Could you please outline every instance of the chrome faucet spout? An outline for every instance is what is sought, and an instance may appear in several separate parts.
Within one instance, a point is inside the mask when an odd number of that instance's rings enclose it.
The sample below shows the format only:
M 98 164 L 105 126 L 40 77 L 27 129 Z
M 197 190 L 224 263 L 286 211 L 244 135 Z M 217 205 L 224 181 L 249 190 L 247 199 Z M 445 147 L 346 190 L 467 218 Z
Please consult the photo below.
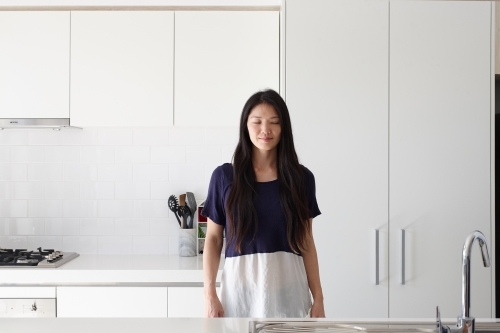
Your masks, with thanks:
M 477 239 L 481 249 L 483 261 L 485 267 L 490 267 L 490 260 L 489 253 L 485 236 L 481 232 L 476 230 L 467 237 L 463 247 L 462 284 L 462 318 L 470 318 L 470 273 L 471 267 L 470 265 L 472 246 Z

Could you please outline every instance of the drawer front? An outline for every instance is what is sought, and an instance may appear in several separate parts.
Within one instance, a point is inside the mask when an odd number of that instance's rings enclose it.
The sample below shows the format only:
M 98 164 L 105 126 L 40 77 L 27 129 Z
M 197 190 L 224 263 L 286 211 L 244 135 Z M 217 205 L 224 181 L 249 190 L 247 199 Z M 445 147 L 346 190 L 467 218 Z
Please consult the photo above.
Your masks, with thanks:
M 0 299 L 0 318 L 5 317 L 56 317 L 56 301 L 54 298 L 50 299 L 41 299 L 25 298 L 23 299 Z

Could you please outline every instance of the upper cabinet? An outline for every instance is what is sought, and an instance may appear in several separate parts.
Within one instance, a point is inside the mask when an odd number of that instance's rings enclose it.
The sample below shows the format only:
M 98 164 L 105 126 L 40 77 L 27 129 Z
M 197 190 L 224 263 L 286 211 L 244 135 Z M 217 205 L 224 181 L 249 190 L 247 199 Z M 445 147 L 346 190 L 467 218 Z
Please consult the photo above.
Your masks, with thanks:
M 167 11 L 73 11 L 71 17 L 71 126 L 171 126 L 173 122 L 173 75 L 174 13 Z
M 0 118 L 69 118 L 69 72 L 70 50 L 70 13 L 63 11 L 52 12 L 48 11 L 0 11 Z
M 225 11 L 221 12 L 211 11 L 187 11 L 175 13 L 175 109 L 174 124 L 180 126 L 238 126 L 241 111 L 247 99 L 256 91 L 267 88 L 279 91 L 279 11 Z

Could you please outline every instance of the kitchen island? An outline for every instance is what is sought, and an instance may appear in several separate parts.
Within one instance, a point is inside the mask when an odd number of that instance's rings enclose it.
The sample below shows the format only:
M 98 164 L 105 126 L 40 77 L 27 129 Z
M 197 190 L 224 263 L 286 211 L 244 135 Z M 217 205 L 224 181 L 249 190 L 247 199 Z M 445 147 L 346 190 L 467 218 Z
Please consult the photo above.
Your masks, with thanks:
M 142 332 L 147 333 L 165 332 L 214 333 L 244 333 L 249 332 L 249 322 L 253 319 L 245 318 L 213 318 L 209 319 L 201 318 L 166 318 L 92 318 L 38 318 L 36 319 L 0 319 L 0 332 L 5 333 L 64 333 L 68 332 L 77 333 L 86 333 L 90 331 L 94 333 L 107 333 L 111 332 L 130 333 Z M 357 319 L 346 320 L 338 319 L 309 319 L 313 322 L 332 322 L 349 325 L 363 326 L 370 322 L 377 322 L 389 325 L 409 321 L 404 319 L 391 320 Z M 432 332 L 433 323 L 434 319 L 411 319 L 409 320 L 427 331 Z M 500 327 L 500 319 L 476 319 L 477 324 L 480 329 L 482 324 L 487 324 L 490 328 L 494 322 L 496 327 Z M 453 319 L 447 319 L 442 321 L 449 324 L 453 323 Z M 400 331 L 404 333 L 405 329 Z M 498 332 L 494 330 L 490 332 Z

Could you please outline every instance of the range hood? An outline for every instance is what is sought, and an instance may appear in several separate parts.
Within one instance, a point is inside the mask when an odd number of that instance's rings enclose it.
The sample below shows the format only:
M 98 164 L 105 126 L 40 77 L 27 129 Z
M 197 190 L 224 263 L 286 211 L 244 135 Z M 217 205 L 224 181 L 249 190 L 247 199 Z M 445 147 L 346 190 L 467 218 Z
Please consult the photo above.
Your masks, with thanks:
M 70 126 L 70 118 L 0 118 L 0 130 L 9 129 L 24 129 L 28 128 L 43 129 L 47 129 L 60 130 L 64 128 L 81 129 L 80 127 Z

